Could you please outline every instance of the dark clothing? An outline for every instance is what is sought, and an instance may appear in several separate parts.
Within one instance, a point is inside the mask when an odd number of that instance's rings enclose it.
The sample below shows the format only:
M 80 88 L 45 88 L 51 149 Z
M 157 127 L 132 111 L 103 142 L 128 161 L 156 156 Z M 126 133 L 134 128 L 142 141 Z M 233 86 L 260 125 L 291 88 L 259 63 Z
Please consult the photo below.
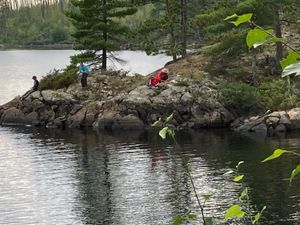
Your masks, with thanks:
M 21 99 L 25 99 L 26 98 L 31 94 L 37 91 L 38 90 L 31 89 L 27 91 L 21 98 Z
M 21 99 L 25 99 L 26 98 L 33 93 L 37 91 L 39 91 L 39 82 L 38 80 L 34 80 L 34 84 L 32 88 L 26 92 L 22 97 L 21 95 Z M 41 97 L 41 93 L 40 91 L 40 95 Z
M 34 87 L 33 85 L 32 90 L 37 91 L 39 90 L 39 81 L 38 80 L 34 80 Z
M 87 80 L 88 74 L 86 73 L 82 73 L 81 80 L 81 85 L 82 87 L 86 87 L 87 85 Z

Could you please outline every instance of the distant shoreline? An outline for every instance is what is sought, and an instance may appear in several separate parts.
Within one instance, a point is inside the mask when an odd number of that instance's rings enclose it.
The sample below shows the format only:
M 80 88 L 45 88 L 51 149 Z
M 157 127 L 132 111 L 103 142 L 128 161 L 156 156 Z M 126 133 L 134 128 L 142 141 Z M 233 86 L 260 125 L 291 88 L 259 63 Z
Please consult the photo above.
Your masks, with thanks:
M 0 50 L 73 50 L 73 45 L 71 44 L 60 44 L 42 45 L 6 45 L 0 44 Z

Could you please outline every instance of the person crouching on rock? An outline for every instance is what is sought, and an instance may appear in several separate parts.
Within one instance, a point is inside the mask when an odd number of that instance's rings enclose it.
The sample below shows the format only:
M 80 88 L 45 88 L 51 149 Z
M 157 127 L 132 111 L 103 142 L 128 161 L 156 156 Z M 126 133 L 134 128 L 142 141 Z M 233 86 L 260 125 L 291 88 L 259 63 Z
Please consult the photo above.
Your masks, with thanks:
M 29 95 L 37 91 L 40 91 L 39 86 L 39 81 L 38 81 L 36 76 L 33 76 L 32 79 L 34 80 L 34 84 L 32 88 L 29 90 L 22 96 L 21 97 L 20 99 L 22 100 L 26 99 Z M 41 93 L 40 94 L 41 96 Z
M 82 61 L 80 64 L 79 71 L 81 74 L 81 85 L 83 88 L 87 86 L 87 78 L 90 73 L 90 71 L 88 67 L 89 66 L 84 65 Z
M 152 87 L 158 87 L 161 82 L 162 84 L 162 82 L 167 80 L 169 76 L 168 75 L 169 72 L 167 68 L 165 68 L 160 71 L 153 77 L 149 80 L 149 86 Z

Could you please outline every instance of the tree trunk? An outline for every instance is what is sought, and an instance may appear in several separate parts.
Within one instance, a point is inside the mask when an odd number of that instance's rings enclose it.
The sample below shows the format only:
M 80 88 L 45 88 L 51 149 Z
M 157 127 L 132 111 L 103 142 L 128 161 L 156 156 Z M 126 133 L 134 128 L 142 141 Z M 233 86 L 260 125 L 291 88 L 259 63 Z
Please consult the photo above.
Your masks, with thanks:
M 187 43 L 187 0 L 181 0 L 181 36 L 182 46 L 181 44 L 182 49 L 181 52 L 183 57 L 187 56 L 186 55 Z
M 255 50 L 254 49 L 253 55 L 251 68 L 252 72 L 252 81 L 255 86 L 257 82 L 256 83 L 257 69 L 257 55 Z
M 10 10 L 8 1 L 4 0 L 0 5 L 0 30 L 3 35 L 5 39 L 5 41 L 6 41 L 8 33 L 8 24 L 9 10 Z
M 107 50 L 105 46 L 103 46 L 102 51 L 102 62 L 101 69 L 104 71 L 108 70 L 107 69 Z M 104 28 L 103 34 L 103 38 L 105 43 L 106 44 L 108 36 L 107 37 L 107 32 Z M 103 20 L 104 24 L 108 25 L 107 24 L 107 16 L 106 12 L 103 12 Z M 103 4 L 105 7 L 106 3 L 106 0 L 103 0 Z
M 172 12 L 169 0 L 166 0 L 167 14 L 169 21 L 169 30 L 171 37 L 171 49 L 173 60 L 174 61 L 178 60 L 177 59 L 176 50 L 176 43 L 174 31 L 174 24 L 173 26 L 174 21 L 173 20 L 174 16 Z
M 275 6 L 275 33 L 276 37 L 281 38 L 282 38 L 282 31 L 281 27 L 279 11 L 279 7 L 277 6 Z M 283 58 L 283 46 L 281 42 L 276 42 L 276 61 L 278 68 L 279 72 L 280 70 L 280 62 Z

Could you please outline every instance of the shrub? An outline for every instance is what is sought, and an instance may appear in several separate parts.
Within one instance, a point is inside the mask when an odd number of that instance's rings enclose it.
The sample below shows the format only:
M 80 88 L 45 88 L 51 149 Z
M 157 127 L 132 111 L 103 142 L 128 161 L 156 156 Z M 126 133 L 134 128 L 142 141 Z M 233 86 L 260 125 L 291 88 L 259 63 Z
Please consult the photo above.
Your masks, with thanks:
M 50 89 L 55 90 L 63 88 L 67 88 L 70 85 L 76 82 L 78 78 L 77 71 L 78 69 L 75 67 L 69 66 L 65 71 L 61 73 L 57 72 L 53 74 L 50 74 L 42 78 L 41 82 L 40 83 L 41 90 Z
M 274 79 L 267 81 L 265 81 L 256 87 L 250 85 L 242 82 L 234 82 L 230 83 L 222 84 L 217 87 L 220 93 L 219 100 L 224 106 L 238 113 L 264 111 L 269 109 L 273 111 L 278 110 L 284 110 L 300 106 L 300 101 L 297 96 L 289 94 L 286 85 L 285 80 L 278 78 L 280 79 Z
M 251 111 L 255 111 L 261 109 L 260 96 L 256 88 L 245 83 L 241 82 L 231 82 L 233 83 L 222 84 L 218 85 L 217 88 L 218 89 L 220 93 L 219 100 L 224 106 L 238 113 L 243 113 Z
M 299 101 L 297 97 L 289 94 L 288 91 L 286 82 L 282 79 L 273 79 L 270 81 L 261 83 L 258 88 L 258 92 L 259 92 L 262 104 L 264 105 L 266 109 L 275 110 L 284 110 L 299 106 Z

